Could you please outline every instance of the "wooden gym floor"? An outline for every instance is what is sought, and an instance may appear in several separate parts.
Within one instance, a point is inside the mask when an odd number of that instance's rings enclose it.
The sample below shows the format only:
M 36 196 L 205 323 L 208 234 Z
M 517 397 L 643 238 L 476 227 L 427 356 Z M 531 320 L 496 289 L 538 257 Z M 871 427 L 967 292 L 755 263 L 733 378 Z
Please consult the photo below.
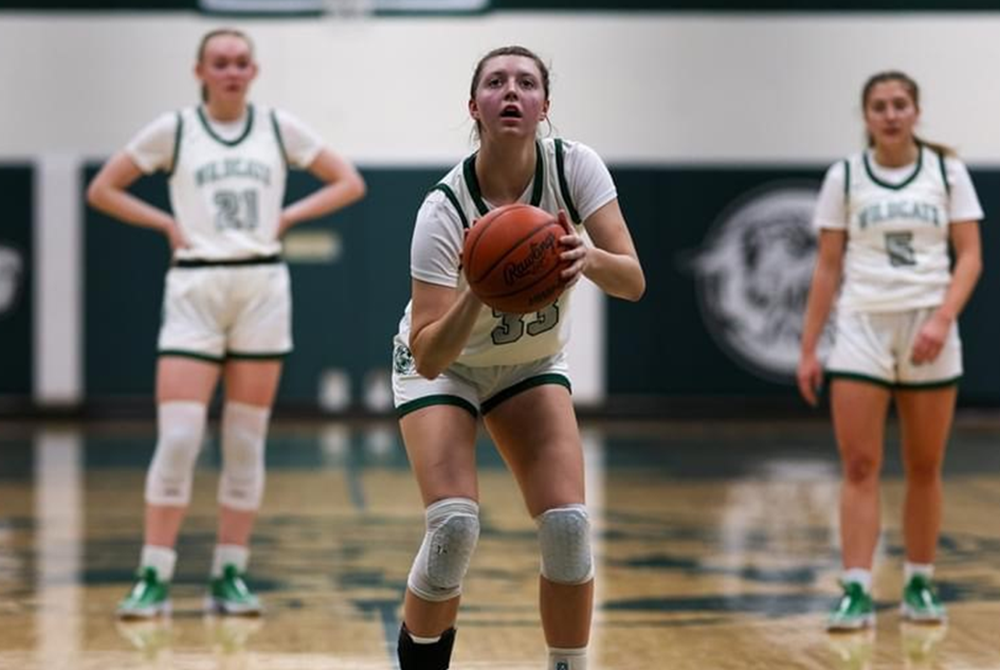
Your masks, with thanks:
M 902 626 L 897 611 L 902 555 L 899 515 L 903 490 L 895 435 L 891 435 L 883 481 L 883 534 L 875 572 L 878 626 L 871 634 L 827 635 L 822 624 L 836 593 L 838 468 L 829 423 L 683 423 L 584 425 L 590 502 L 595 531 L 597 598 L 591 670 L 867 669 L 1000 669 L 1000 427 L 994 422 L 962 420 L 956 428 L 946 467 L 946 510 L 938 564 L 939 585 L 951 616 L 948 627 Z M 136 422 L 111 425 L 0 424 L 0 668 L 22 670 L 147 669 L 392 670 L 400 604 L 410 562 L 423 534 L 422 509 L 394 424 L 276 424 L 268 449 L 268 492 L 254 538 L 250 576 L 268 608 L 260 620 L 206 618 L 199 610 L 213 543 L 218 445 L 212 434 L 199 462 L 193 504 L 182 533 L 171 620 L 124 625 L 115 621 L 113 607 L 131 583 L 141 539 L 143 480 L 154 442 L 153 425 Z M 545 651 L 536 610 L 537 554 L 534 531 L 508 474 L 485 437 L 480 445 L 483 536 L 466 581 L 453 669 L 541 670 Z

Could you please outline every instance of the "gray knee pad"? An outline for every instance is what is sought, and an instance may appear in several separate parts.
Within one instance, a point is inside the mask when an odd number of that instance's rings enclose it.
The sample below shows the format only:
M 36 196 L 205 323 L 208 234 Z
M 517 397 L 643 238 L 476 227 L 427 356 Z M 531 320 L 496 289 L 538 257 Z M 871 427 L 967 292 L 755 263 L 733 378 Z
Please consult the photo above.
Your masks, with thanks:
M 589 517 L 585 506 L 581 504 L 573 504 L 550 509 L 535 518 L 538 526 L 541 555 L 541 574 L 550 581 L 559 584 L 576 585 L 585 583 L 593 579 L 593 565 L 591 551 Z
M 158 440 L 153 459 L 147 474 L 145 490 L 145 499 L 148 504 L 170 506 L 186 506 L 190 501 L 194 467 L 203 438 L 207 412 L 207 406 L 199 402 L 171 401 L 159 405 L 157 409 L 158 421 Z
M 433 602 L 449 600 L 461 594 L 461 583 L 466 573 L 479 536 L 478 503 L 466 498 L 447 498 L 434 503 L 426 510 L 427 526 L 425 537 L 409 574 L 408 586 L 411 591 L 422 599 Z
M 270 409 L 236 402 L 227 402 L 223 408 L 222 429 L 222 449 L 223 461 L 218 490 L 218 502 L 230 508 L 245 511 L 256 511 L 260 506 L 264 491 L 265 471 L 265 446 Z

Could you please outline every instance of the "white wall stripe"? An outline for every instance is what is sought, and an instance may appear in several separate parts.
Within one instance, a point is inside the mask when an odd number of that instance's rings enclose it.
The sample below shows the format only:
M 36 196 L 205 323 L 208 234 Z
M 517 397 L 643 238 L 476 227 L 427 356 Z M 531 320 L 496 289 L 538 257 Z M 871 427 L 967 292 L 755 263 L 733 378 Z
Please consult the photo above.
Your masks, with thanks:
M 83 339 L 81 306 L 83 285 L 82 260 L 83 253 L 80 160 L 76 155 L 50 154 L 41 157 L 36 164 L 34 198 L 34 258 L 33 267 L 35 280 L 34 297 L 34 399 L 40 406 L 74 405 L 82 399 L 82 369 L 81 352 Z

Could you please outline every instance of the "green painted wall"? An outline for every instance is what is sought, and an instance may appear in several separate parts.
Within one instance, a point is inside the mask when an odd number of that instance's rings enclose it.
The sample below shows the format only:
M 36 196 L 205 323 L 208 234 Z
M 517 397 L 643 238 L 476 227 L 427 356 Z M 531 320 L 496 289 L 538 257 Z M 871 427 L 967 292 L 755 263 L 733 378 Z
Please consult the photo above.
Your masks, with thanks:
M 33 333 L 33 246 L 32 242 L 33 204 L 33 172 L 30 166 L 5 165 L 0 168 L 0 191 L 3 195 L 3 213 L 0 219 L 0 292 L 5 297 L 0 297 L 0 395 L 30 396 L 32 389 Z M 11 295 L 12 299 L 8 301 L 4 298 Z
M 710 326 L 693 262 L 711 246 L 713 235 L 736 205 L 769 185 L 817 188 L 823 167 L 619 167 L 613 169 L 621 201 L 647 275 L 648 292 L 638 304 L 609 300 L 607 324 L 607 390 L 610 398 L 749 397 L 795 398 L 791 382 L 753 369 L 732 352 L 718 332 L 726 323 Z M 311 224 L 314 229 L 329 229 L 339 235 L 343 253 L 335 263 L 292 263 L 296 349 L 287 362 L 279 398 L 287 405 L 315 406 L 323 370 L 344 369 L 351 375 L 351 395 L 358 406 L 367 374 L 388 369 L 391 338 L 409 294 L 408 254 L 413 217 L 424 193 L 446 170 L 445 168 L 364 169 L 370 192 L 364 201 L 329 219 Z M 89 209 L 86 218 L 86 395 L 90 400 L 123 395 L 145 395 L 151 393 L 164 270 L 167 265 L 167 246 L 157 235 L 112 221 Z M 1000 242 L 1000 232 L 987 222 L 983 227 L 987 271 L 961 322 L 967 369 L 961 397 L 966 404 L 1000 404 L 1000 362 L 994 354 L 995 342 L 1000 341 L 1000 319 L 991 304 L 1000 293 L 1000 273 L 991 271 L 990 253 Z M 1000 210 L 1000 169 L 972 171 L 987 213 Z M 804 285 L 789 297 L 777 296 L 786 286 L 766 290 L 756 297 L 762 310 L 800 311 Z M 135 192 L 163 205 L 167 199 L 163 178 L 140 180 Z M 743 258 L 749 253 L 766 254 L 771 237 L 740 251 L 743 260 L 765 270 L 768 259 Z M 288 196 L 297 197 L 314 186 L 310 176 L 293 172 Z M 794 250 L 787 263 L 812 252 L 808 245 Z

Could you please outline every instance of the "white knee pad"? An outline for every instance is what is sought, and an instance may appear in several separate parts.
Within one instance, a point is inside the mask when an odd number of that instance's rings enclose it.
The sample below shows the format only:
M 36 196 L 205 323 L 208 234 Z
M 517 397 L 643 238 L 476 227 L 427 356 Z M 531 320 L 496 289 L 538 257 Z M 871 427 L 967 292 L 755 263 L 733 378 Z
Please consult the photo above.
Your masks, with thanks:
M 451 599 L 461 594 L 461 583 L 466 573 L 479 536 L 480 526 L 478 516 L 479 508 L 475 501 L 465 498 L 445 498 L 434 503 L 426 509 L 426 534 L 410 572 L 408 582 L 410 590 L 424 600 L 438 602 Z
M 559 584 L 574 585 L 586 583 L 593 578 L 593 566 L 591 552 L 589 517 L 585 506 L 580 503 L 553 508 L 545 511 L 535 519 L 539 529 L 539 537 L 541 553 L 541 574 L 550 581 Z
M 186 506 L 190 500 L 194 466 L 202 443 L 208 409 L 203 403 L 184 401 L 171 401 L 158 405 L 158 440 L 154 455 L 146 477 L 145 496 L 146 502 L 153 505 Z
M 270 409 L 236 402 L 227 402 L 224 407 L 222 421 L 222 464 L 218 492 L 218 502 L 230 508 L 245 511 L 257 511 L 263 497 L 265 474 L 264 454 Z

